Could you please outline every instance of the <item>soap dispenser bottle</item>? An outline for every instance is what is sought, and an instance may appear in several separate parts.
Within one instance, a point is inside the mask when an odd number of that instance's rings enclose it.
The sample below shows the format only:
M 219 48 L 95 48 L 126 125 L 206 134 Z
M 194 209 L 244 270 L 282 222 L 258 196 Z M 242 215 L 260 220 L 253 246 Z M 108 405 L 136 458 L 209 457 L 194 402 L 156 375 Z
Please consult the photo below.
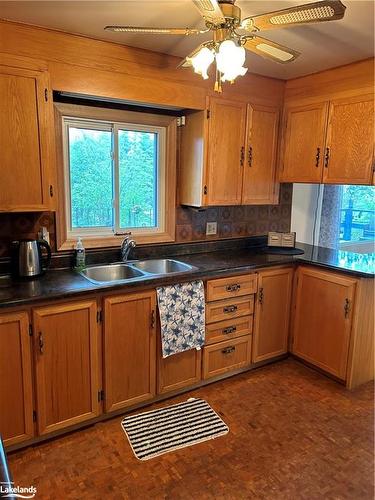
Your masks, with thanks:
M 75 248 L 75 269 L 78 271 L 82 271 L 85 267 L 85 249 L 80 236 L 78 239 Z

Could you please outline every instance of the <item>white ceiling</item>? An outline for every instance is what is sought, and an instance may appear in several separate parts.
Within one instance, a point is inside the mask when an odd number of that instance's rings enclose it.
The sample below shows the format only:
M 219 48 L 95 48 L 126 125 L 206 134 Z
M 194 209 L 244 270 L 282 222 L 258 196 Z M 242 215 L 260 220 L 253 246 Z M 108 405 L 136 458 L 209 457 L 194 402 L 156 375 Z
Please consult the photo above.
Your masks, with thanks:
M 181 36 L 116 33 L 107 32 L 102 29 L 106 25 L 118 24 L 163 27 L 204 27 L 203 21 L 191 0 L 166 0 L 82 1 L 78 0 L 64 1 L 0 1 L 0 18 L 53 28 L 97 38 L 183 57 L 189 53 L 200 43 L 208 38 L 210 34 L 187 37 Z M 247 56 L 247 65 L 250 72 L 286 79 L 296 77 L 374 56 L 374 0 L 342 0 L 347 7 L 344 19 L 301 27 L 279 29 L 260 33 L 270 39 L 297 50 L 303 54 L 295 61 L 287 65 L 280 65 L 250 53 Z M 242 18 L 309 2 L 305 0 L 239 0 L 235 3 L 242 9 Z

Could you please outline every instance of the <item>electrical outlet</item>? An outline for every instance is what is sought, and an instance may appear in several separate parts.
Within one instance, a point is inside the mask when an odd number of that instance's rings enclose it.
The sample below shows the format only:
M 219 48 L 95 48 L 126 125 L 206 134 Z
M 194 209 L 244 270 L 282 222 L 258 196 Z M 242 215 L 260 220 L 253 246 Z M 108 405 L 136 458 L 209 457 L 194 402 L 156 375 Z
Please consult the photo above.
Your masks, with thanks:
M 216 235 L 217 233 L 217 222 L 207 222 L 206 225 L 206 235 Z

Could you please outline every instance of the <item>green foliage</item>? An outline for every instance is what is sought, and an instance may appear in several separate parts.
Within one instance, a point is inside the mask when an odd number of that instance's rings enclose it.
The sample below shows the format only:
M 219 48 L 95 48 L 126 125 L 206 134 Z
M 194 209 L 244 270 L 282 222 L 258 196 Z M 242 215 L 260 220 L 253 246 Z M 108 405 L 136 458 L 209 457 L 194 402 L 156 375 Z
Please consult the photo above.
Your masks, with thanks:
M 110 227 L 114 226 L 112 204 L 114 183 L 112 167 L 112 133 L 108 131 L 100 131 L 70 127 L 70 163 L 72 227 L 97 227 L 101 226 Z M 156 183 L 157 135 L 152 133 L 121 130 L 118 137 L 119 151 L 119 189 L 120 211 L 120 227 L 151 227 L 156 225 Z

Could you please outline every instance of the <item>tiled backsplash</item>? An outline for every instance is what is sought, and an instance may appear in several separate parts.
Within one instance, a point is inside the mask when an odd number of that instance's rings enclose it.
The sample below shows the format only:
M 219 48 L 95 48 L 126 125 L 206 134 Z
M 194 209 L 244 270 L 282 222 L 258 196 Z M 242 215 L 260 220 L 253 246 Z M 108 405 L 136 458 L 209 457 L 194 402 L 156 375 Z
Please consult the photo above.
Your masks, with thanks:
M 233 206 L 209 208 L 204 210 L 198 210 L 191 208 L 178 207 L 176 214 L 176 242 L 207 241 L 221 239 L 265 235 L 269 231 L 290 231 L 292 193 L 292 184 L 282 184 L 280 188 L 280 204 L 267 206 Z M 47 212 L 40 213 L 18 213 L 0 214 L 0 258 L 9 256 L 10 242 L 21 238 L 36 238 L 41 227 L 45 226 L 49 230 L 52 251 L 56 251 L 55 232 L 55 218 L 53 213 Z M 206 236 L 206 222 L 217 222 L 217 235 Z
M 269 231 L 289 231 L 290 227 L 292 194 L 292 184 L 282 184 L 280 190 L 280 204 L 267 206 L 231 206 L 210 208 L 200 211 L 190 208 L 178 207 L 176 215 L 176 242 L 182 242 L 199 241 L 265 235 Z M 217 222 L 217 235 L 206 236 L 206 222 Z

